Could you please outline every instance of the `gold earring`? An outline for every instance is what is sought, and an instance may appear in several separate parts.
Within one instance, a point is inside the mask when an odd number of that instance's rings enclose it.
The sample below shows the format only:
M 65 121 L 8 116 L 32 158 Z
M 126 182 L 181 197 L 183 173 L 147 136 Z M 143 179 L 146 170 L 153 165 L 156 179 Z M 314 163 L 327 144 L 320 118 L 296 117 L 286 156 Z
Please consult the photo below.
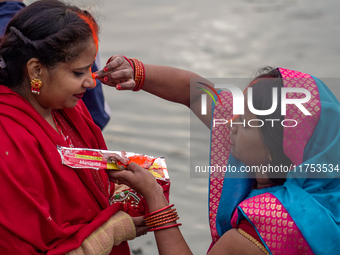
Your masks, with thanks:
M 40 94 L 40 89 L 42 86 L 42 81 L 38 78 L 34 79 L 32 79 L 31 82 L 31 92 L 38 95 Z

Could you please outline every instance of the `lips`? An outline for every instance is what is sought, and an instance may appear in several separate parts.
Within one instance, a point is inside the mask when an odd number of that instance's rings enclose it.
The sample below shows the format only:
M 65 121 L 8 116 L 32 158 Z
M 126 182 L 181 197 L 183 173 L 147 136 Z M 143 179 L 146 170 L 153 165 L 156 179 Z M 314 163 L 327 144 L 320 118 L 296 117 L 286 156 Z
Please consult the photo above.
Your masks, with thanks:
M 75 94 L 73 96 L 79 99 L 82 99 L 84 94 L 86 93 L 84 91 L 83 93 Z

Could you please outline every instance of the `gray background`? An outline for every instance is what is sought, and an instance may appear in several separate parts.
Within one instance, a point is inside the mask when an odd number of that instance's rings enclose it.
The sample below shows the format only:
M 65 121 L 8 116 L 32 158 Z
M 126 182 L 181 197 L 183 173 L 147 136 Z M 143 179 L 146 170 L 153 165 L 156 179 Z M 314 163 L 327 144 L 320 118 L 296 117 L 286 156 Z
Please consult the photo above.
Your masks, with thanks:
M 75 0 L 75 4 L 89 8 L 93 11 L 101 27 L 100 42 L 100 54 L 103 65 L 112 54 L 120 54 L 137 58 L 146 63 L 168 65 L 191 70 L 207 78 L 246 78 L 254 74 L 255 70 L 266 65 L 289 68 L 308 73 L 321 78 L 340 78 L 339 65 L 340 1 L 334 0 L 213 0 L 209 1 L 205 0 L 127 0 L 123 1 L 105 0 Z M 209 235 L 207 200 L 208 182 L 207 178 L 191 178 L 189 169 L 190 117 L 189 111 L 186 107 L 161 100 L 146 93 L 119 92 L 112 88 L 105 88 L 106 99 L 112 110 L 111 120 L 104 133 L 109 149 L 130 151 L 165 157 L 172 181 L 171 200 L 176 205 L 183 224 L 181 230 L 194 254 L 205 254 L 211 240 Z M 207 164 L 208 142 L 208 132 L 197 122 L 193 120 L 194 139 L 199 139 L 199 145 L 191 150 L 191 160 L 203 164 Z M 148 255 L 158 254 L 152 233 L 130 242 L 132 253 Z M 333 87 L 339 89 L 337 83 Z

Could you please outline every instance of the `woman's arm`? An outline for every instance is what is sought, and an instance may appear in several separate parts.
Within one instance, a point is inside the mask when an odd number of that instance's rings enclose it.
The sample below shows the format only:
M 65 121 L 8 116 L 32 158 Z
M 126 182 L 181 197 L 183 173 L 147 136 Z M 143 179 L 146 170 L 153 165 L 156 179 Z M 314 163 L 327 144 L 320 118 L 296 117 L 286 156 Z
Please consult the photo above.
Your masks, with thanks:
M 224 234 L 222 236 L 213 247 L 208 254 L 209 255 L 231 255 L 235 254 L 250 255 L 264 255 L 265 253 L 258 247 L 252 242 L 242 235 L 235 229 L 231 229 Z
M 154 177 L 150 172 L 134 163 L 128 164 L 128 170 L 118 171 L 107 170 L 109 176 L 111 180 L 115 182 L 117 179 L 121 183 L 129 186 L 141 194 L 145 199 L 148 205 L 149 211 L 153 212 L 165 207 L 168 206 L 168 202 L 164 196 L 162 187 L 157 183 Z M 174 227 L 167 229 L 163 230 L 155 231 L 155 236 L 159 252 L 160 255 L 178 254 L 185 255 L 192 255 L 192 254 L 181 233 L 178 227 Z M 165 225 L 171 225 L 175 223 L 172 222 Z
M 201 115 L 201 95 L 206 93 L 196 87 L 207 87 L 196 82 L 199 81 L 214 86 L 211 82 L 194 73 L 189 71 L 167 66 L 163 66 L 144 64 L 145 70 L 145 82 L 142 88 L 143 90 L 166 100 L 182 104 L 190 108 L 205 125 L 210 128 L 212 114 L 211 113 L 212 99 L 207 95 L 207 115 Z M 116 55 L 110 58 L 110 62 L 101 70 L 95 73 L 93 77 L 100 79 L 104 84 L 118 88 L 121 88 L 118 90 L 131 90 L 135 87 L 133 71 L 128 61 L 122 56 Z
M 152 65 L 145 64 L 145 72 L 146 76 L 144 85 L 142 89 L 152 94 L 172 102 L 180 103 L 190 108 L 190 78 L 203 78 L 196 74 L 189 71 L 184 70 L 176 68 L 166 66 L 162 66 Z
M 100 254 L 104 255 L 110 253 L 113 247 L 119 245 L 122 241 L 133 240 L 136 236 L 136 231 L 135 226 L 131 217 L 127 214 L 122 211 L 118 211 L 106 222 L 96 230 L 88 237 L 84 240 L 80 247 L 72 251 L 67 253 L 67 255 L 95 255 Z
M 114 181 L 116 180 L 129 186 L 145 197 L 150 212 L 156 211 L 167 206 L 168 203 L 163 194 L 162 188 L 158 185 L 153 176 L 150 172 L 140 167 L 136 164 L 133 163 L 128 165 L 128 170 L 116 171 L 108 171 L 110 179 Z M 239 233 L 235 228 L 225 233 L 214 246 L 207 255 L 229 255 L 236 254 L 263 255 L 264 253 L 261 249 L 245 237 Z M 172 227 L 166 229 L 158 230 L 154 232 L 159 252 L 160 255 L 191 255 L 192 253 L 181 233 L 178 227 Z M 176 224 L 172 222 L 164 225 L 164 226 Z
M 190 108 L 197 117 L 210 129 L 212 114 L 211 108 L 212 104 L 212 99 L 207 95 L 207 115 L 201 115 L 201 99 L 202 91 L 196 87 L 202 87 L 202 85 L 197 83 L 198 80 L 207 84 L 214 86 L 211 82 L 192 72 L 172 67 L 164 66 L 149 65 L 145 64 L 145 73 L 146 77 L 143 90 L 169 101 L 183 104 Z

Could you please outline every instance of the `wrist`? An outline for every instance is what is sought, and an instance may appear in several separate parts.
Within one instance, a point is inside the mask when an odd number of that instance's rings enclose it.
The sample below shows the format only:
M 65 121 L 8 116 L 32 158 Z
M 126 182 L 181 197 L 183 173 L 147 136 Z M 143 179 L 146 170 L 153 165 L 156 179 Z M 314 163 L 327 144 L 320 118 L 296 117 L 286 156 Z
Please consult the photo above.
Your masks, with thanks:
M 150 227 L 149 231 L 156 231 L 168 228 L 176 227 L 181 225 L 176 222 L 179 218 L 178 213 L 177 213 L 175 208 L 171 209 L 174 205 L 175 204 L 171 204 L 160 209 L 152 212 L 144 216 L 146 226 Z
M 134 71 L 134 78 L 136 85 L 133 91 L 139 91 L 143 87 L 145 80 L 145 68 L 143 63 L 137 59 L 135 58 L 126 59 L 128 60 Z
M 150 212 L 152 212 L 160 209 L 168 205 L 168 202 L 164 196 L 162 187 L 158 185 L 160 187 L 157 189 L 151 189 L 149 190 L 154 190 L 145 196 L 144 197 L 147 204 Z

